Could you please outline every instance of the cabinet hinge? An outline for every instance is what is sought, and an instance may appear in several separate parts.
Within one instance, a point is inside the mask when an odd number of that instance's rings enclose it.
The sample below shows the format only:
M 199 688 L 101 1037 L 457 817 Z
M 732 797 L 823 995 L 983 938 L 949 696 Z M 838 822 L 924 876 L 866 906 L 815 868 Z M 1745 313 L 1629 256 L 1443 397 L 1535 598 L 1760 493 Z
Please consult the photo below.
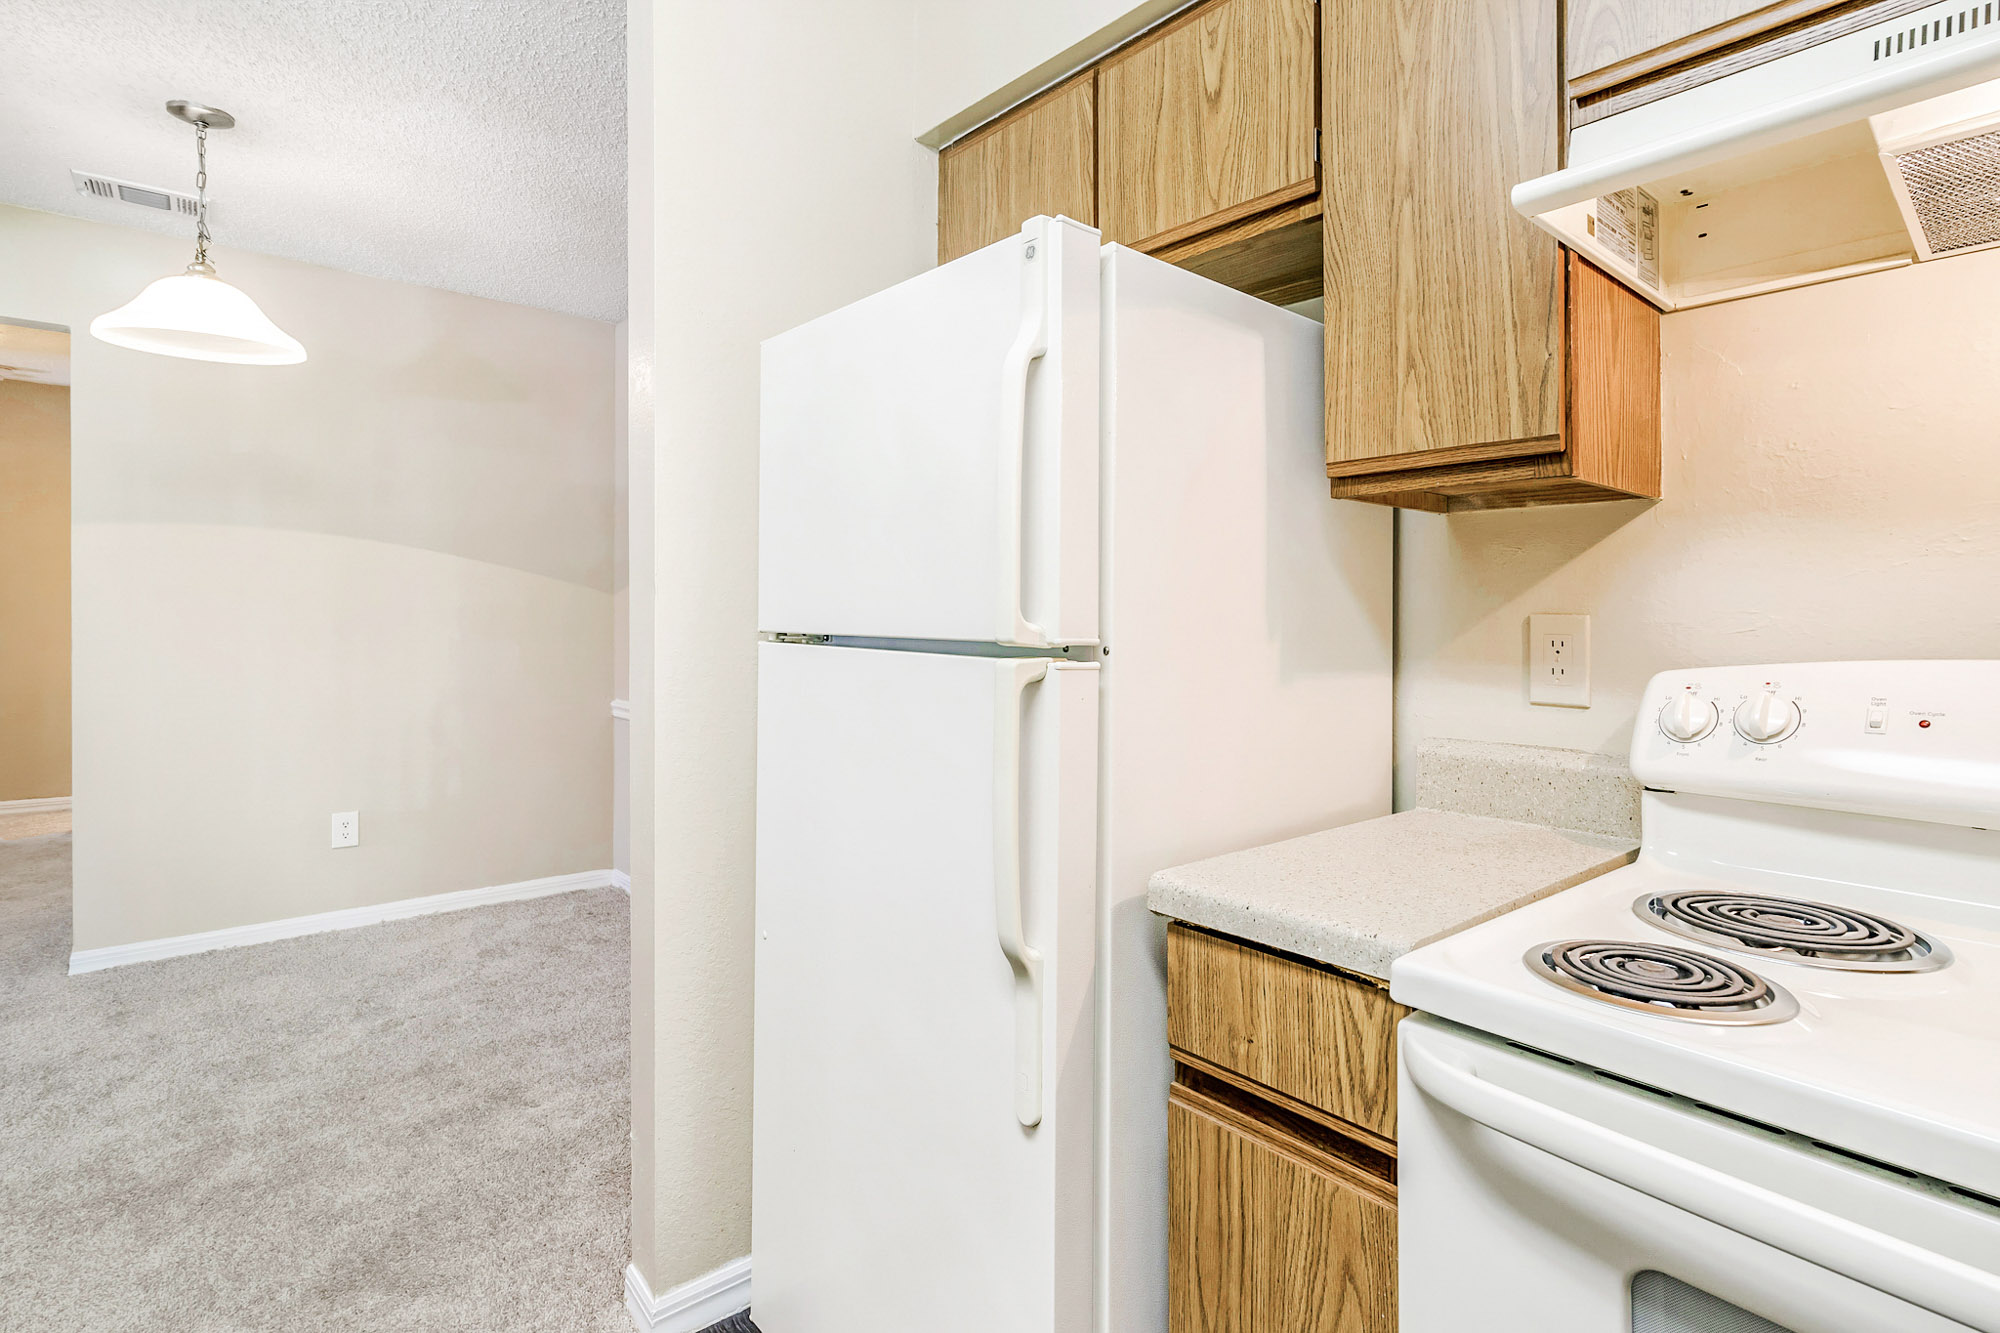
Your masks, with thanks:
M 1322 131 L 1317 128 L 1315 130 L 1313 148 L 1313 160 L 1315 164 L 1321 161 L 1321 137 Z

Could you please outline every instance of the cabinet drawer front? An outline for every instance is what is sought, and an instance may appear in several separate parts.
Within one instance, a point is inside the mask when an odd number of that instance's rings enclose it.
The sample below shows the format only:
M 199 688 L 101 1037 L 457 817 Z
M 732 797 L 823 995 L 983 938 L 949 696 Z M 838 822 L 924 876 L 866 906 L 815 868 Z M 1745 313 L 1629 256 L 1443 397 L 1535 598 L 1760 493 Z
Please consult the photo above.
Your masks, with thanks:
M 1396 1326 L 1396 1210 L 1393 1204 L 1314 1166 L 1308 1154 L 1290 1151 L 1283 1136 L 1254 1133 L 1205 1113 L 1176 1089 L 1169 1107 L 1169 1333 L 1392 1333 Z
M 1100 128 L 1099 223 L 1105 239 L 1149 250 L 1313 192 L 1316 8 L 1312 0 L 1216 0 L 1107 61 L 1100 69 Z
M 1269 1087 L 1387 1140 L 1394 1140 L 1396 1109 L 1395 1023 L 1408 1011 L 1391 1000 L 1384 989 L 1311 964 L 1175 924 L 1168 936 L 1169 1036 L 1172 1045 L 1198 1059 Z

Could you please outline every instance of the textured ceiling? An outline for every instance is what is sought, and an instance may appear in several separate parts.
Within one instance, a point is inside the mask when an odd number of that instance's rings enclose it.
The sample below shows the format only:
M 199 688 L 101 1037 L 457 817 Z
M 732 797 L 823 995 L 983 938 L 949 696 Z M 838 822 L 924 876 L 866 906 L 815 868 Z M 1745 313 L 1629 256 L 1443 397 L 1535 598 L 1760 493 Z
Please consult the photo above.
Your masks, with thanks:
M 70 384 L 70 334 L 37 326 L 0 321 L 0 379 L 11 379 L 61 385 Z
M 7 0 L 0 49 L 0 202 L 192 237 L 190 220 L 76 193 L 70 168 L 181 190 L 193 190 L 194 132 L 165 114 L 164 101 L 178 96 L 230 110 L 239 127 L 210 133 L 211 228 L 225 277 L 231 247 L 611 321 L 625 313 L 624 0 L 151 0 Z

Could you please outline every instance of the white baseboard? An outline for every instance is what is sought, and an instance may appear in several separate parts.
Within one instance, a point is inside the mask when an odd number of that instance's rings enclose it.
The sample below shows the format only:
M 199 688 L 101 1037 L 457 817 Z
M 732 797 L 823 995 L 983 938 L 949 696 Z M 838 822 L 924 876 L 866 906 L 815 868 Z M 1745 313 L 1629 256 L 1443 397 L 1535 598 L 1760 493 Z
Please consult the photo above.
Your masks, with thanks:
M 626 1306 L 638 1333 L 696 1333 L 751 1307 L 751 1259 L 746 1256 L 654 1297 L 635 1265 L 626 1268 Z
M 618 888 L 629 895 L 631 891 L 631 878 L 628 872 L 614 869 L 609 872 L 611 886 Z
M 72 798 L 68 796 L 61 797 L 37 798 L 0 801 L 0 815 L 64 811 L 71 810 Z
M 353 928 L 423 915 L 588 889 L 613 887 L 612 870 L 593 870 L 397 901 L 180 936 L 72 952 L 68 972 L 74 975 L 128 964 L 292 938 L 315 933 Z

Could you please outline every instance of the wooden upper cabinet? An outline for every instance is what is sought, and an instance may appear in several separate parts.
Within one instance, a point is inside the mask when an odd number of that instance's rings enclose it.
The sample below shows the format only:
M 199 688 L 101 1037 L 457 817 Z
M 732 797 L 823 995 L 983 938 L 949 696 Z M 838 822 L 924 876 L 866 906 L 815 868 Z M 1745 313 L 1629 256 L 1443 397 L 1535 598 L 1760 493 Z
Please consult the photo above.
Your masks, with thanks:
M 1790 53 L 1923 8 L 1933 0 L 1643 0 L 1568 0 L 1565 62 L 1572 128 L 1726 77 Z
M 1212 0 L 1111 57 L 1099 67 L 1098 224 L 1106 239 L 1149 251 L 1312 194 L 1318 189 L 1314 151 L 1316 33 L 1319 6 L 1312 0 Z
M 1565 269 L 1558 244 L 1510 207 L 1513 185 L 1557 169 L 1560 135 L 1557 5 L 1548 0 L 1375 0 L 1323 6 L 1323 144 L 1328 464 L 1414 455 L 1410 465 L 1511 458 L 1559 449 L 1563 420 Z
M 1025 220 L 1038 214 L 1063 215 L 1087 224 L 1096 224 L 1095 72 L 1086 72 L 942 150 L 939 161 L 939 263 L 943 263 L 1014 234 Z
M 1676 45 L 1711 28 L 1769 9 L 1792 10 L 1826 9 L 1840 0 L 1818 0 L 1773 4 L 1771 0 L 1567 0 L 1566 77 L 1571 81 L 1635 58 Z

